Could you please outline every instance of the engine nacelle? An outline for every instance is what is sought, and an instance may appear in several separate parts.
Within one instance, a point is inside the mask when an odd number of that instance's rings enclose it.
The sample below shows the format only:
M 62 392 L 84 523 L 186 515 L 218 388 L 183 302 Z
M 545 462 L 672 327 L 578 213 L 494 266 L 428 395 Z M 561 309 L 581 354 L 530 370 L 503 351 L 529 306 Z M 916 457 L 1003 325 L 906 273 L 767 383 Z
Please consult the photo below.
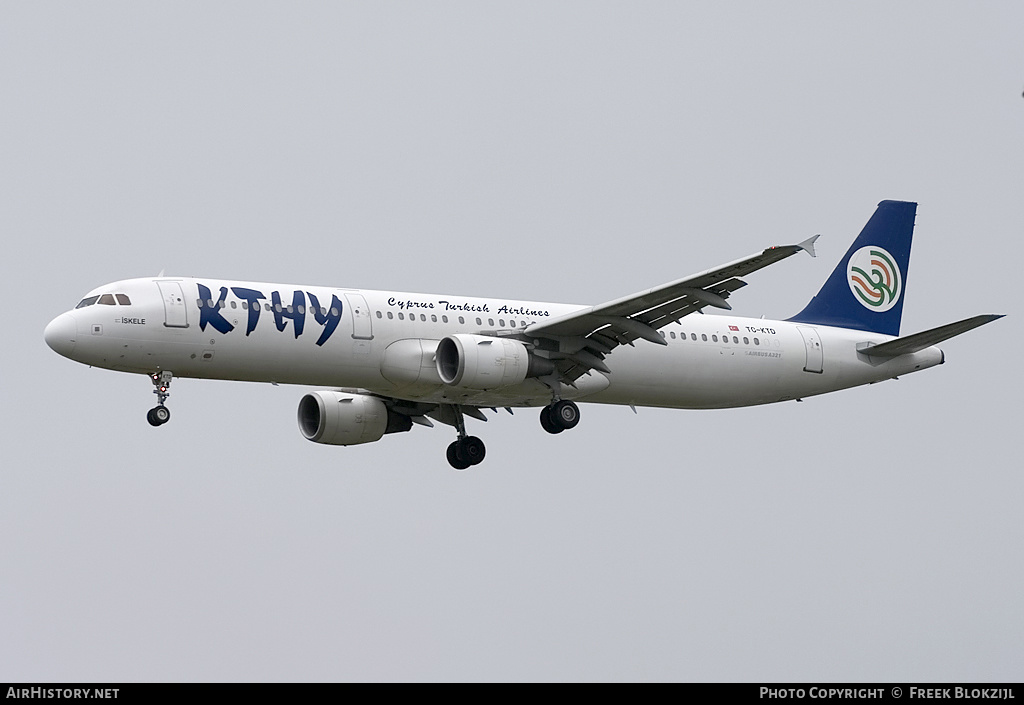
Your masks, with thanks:
M 411 429 L 411 420 L 406 416 L 390 413 L 384 402 L 378 398 L 365 395 L 328 391 L 319 391 L 305 395 L 300 401 L 298 408 L 298 422 L 300 430 L 305 438 L 314 442 L 335 445 L 354 445 L 377 441 L 386 433 L 405 431 Z
M 527 378 L 549 373 L 555 369 L 551 361 L 533 356 L 524 344 L 516 340 L 468 334 L 455 334 L 441 339 L 436 350 L 436 366 L 438 374 L 445 384 L 480 390 L 487 390 L 519 384 Z

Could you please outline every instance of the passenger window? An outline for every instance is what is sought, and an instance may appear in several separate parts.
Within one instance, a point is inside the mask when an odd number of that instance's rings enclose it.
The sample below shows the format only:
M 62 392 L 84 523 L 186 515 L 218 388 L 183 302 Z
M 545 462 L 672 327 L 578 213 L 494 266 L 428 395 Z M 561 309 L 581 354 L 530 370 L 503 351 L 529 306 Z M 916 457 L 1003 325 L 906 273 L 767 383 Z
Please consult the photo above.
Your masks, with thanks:
M 336 317 L 340 316 L 340 311 L 336 308 L 338 307 L 332 307 L 330 310 L 332 316 Z
M 753 340 L 754 345 L 757 346 L 759 345 L 759 339 L 756 337 L 754 337 Z
M 400 320 L 404 320 L 404 313 L 400 312 L 398 314 L 398 319 Z
M 116 305 L 113 295 L 109 294 L 104 294 L 98 299 L 98 304 L 103 305 Z
M 460 316 L 458 318 L 460 324 L 465 324 L 465 322 L 464 317 Z
M 706 334 L 702 334 L 701 337 L 702 341 L 707 342 L 708 339 Z
M 306 310 L 304 305 L 301 305 L 298 307 L 298 311 L 300 315 L 305 315 Z
M 695 333 L 691 333 L 691 339 L 692 341 L 696 341 L 697 340 L 697 336 Z
M 739 342 L 738 338 L 737 336 L 733 336 L 733 340 L 734 344 L 738 344 Z
M 479 318 L 476 318 L 476 323 L 478 326 L 483 324 L 481 318 L 477 317 Z
M 206 301 L 207 307 L 212 308 L 216 307 L 215 306 L 214 301 L 211 299 L 207 299 Z
M 99 298 L 99 296 L 94 296 L 92 297 L 88 297 L 82 300 L 75 308 L 81 308 L 93 305 Z
M 421 322 L 425 322 L 426 321 L 426 317 L 425 314 L 420 314 L 420 318 Z
M 120 305 L 124 305 L 127 306 L 132 304 L 128 296 L 124 294 L 115 294 L 116 299 Z
M 279 302 L 278 304 L 274 304 L 274 310 L 279 313 L 281 313 L 283 309 L 281 304 Z
M 491 327 L 495 326 L 494 325 L 494 320 L 492 319 L 488 319 L 488 325 Z
M 718 338 L 717 335 L 713 334 L 712 337 L 712 341 L 714 342 L 718 342 Z
M 248 310 L 248 301 L 246 300 L 241 303 L 243 310 Z
M 265 303 L 264 306 L 266 311 L 270 311 L 272 310 L 271 305 L 270 303 Z
M 505 323 L 504 319 L 499 319 L 499 326 L 503 328 L 505 327 Z
M 448 323 L 448 317 L 445 315 L 443 315 L 442 318 L 442 322 L 444 323 Z
M 380 319 L 382 318 L 382 312 L 378 310 L 376 313 L 377 318 Z
M 237 305 L 236 301 L 232 300 L 230 305 L 232 309 L 236 309 L 237 307 Z
M 670 332 L 670 338 L 674 340 L 675 338 L 676 340 L 676 333 L 674 332 Z
M 432 314 L 431 316 L 431 320 L 434 324 L 435 323 L 437 322 L 437 318 L 436 315 Z
M 744 336 L 743 341 L 745 345 L 749 345 L 749 341 L 750 342 L 748 337 Z
M 393 317 L 393 312 L 389 311 L 387 314 L 388 319 L 393 320 L 394 316 Z

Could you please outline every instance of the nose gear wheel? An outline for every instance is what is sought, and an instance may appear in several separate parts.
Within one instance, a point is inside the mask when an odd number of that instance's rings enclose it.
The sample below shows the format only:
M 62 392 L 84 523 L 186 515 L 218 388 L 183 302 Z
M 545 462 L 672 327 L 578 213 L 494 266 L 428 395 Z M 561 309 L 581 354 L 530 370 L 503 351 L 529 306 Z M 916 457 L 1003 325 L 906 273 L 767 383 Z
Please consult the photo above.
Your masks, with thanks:
M 170 412 L 168 408 L 162 405 L 150 409 L 147 413 L 147 421 L 154 427 L 162 425 L 166 423 L 170 420 Z

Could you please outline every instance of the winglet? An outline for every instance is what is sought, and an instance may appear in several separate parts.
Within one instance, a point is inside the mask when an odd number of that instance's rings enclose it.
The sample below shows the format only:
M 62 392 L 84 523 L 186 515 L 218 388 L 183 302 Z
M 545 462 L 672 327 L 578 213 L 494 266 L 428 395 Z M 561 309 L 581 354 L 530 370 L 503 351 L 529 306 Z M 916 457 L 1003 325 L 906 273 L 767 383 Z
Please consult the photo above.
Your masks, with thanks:
M 811 257 L 816 257 L 816 253 L 814 248 L 814 244 L 821 234 L 817 234 L 798 244 L 797 243 L 797 247 L 803 250 L 808 252 Z

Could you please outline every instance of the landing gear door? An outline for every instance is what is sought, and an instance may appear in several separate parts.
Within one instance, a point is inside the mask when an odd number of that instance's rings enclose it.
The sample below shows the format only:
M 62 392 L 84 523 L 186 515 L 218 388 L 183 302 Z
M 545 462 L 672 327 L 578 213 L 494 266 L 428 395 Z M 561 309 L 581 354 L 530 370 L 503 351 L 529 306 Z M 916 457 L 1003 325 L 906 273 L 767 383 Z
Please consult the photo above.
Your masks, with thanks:
M 161 293 L 165 314 L 165 326 L 175 328 L 188 328 L 186 305 L 180 282 L 176 281 L 157 281 L 156 283 Z
M 363 296 L 357 293 L 345 293 L 344 296 L 352 316 L 353 326 L 352 338 L 359 340 L 373 340 L 371 316 L 369 308 Z
M 817 332 L 814 328 L 804 327 L 797 326 L 799 331 L 804 340 L 806 353 L 806 360 L 804 371 L 821 374 L 823 371 L 823 350 L 820 338 Z

